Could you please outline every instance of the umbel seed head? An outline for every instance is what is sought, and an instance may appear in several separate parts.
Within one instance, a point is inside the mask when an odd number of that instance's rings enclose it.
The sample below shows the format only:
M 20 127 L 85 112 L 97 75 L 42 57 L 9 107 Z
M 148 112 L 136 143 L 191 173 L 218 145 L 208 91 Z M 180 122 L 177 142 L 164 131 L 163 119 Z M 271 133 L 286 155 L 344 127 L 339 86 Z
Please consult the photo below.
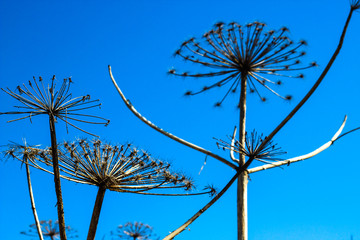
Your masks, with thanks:
M 77 97 L 73 97 L 69 90 L 72 82 L 71 78 L 63 79 L 59 88 L 56 81 L 55 74 L 47 85 L 46 85 L 40 76 L 37 81 L 35 77 L 33 77 L 33 81 L 28 81 L 28 85 L 23 84 L 17 87 L 16 89 L 18 93 L 9 89 L 1 89 L 20 103 L 20 105 L 14 107 L 19 110 L 8 112 L 0 112 L 0 115 L 5 114 L 18 115 L 22 116 L 18 118 L 10 121 L 9 122 L 30 118 L 30 122 L 33 117 L 40 115 L 46 115 L 51 116 L 57 120 L 58 119 L 75 128 L 91 135 L 96 136 L 76 126 L 74 122 L 78 122 L 94 124 L 108 125 L 110 121 L 98 116 L 83 114 L 83 110 L 101 106 L 98 100 L 91 100 L 90 95 L 86 95 Z
M 225 95 L 215 106 L 220 106 L 230 92 L 235 92 L 241 85 L 241 81 L 247 81 L 248 89 L 252 92 L 256 92 L 261 99 L 264 99 L 258 89 L 260 85 L 282 99 L 288 100 L 290 99 L 279 94 L 272 88 L 283 81 L 278 78 L 303 78 L 303 74 L 295 72 L 317 66 L 315 62 L 308 65 L 302 66 L 299 59 L 305 55 L 305 52 L 300 49 L 307 44 L 303 39 L 296 44 L 287 36 L 288 28 L 284 27 L 278 30 L 270 30 L 266 31 L 264 23 L 256 22 L 250 23 L 243 26 L 237 23 L 233 22 L 227 25 L 221 22 L 214 25 L 214 28 L 204 34 L 200 40 L 192 38 L 184 42 L 177 51 L 175 55 L 180 57 L 195 64 L 205 66 L 208 71 L 194 74 L 187 72 L 178 72 L 173 68 L 167 73 L 178 76 L 195 78 L 212 77 L 216 79 L 210 84 L 198 91 L 193 92 L 189 91 L 185 95 L 195 95 L 217 87 L 221 87 L 227 85 L 228 89 Z M 275 80 L 270 79 L 275 76 Z
M 105 143 L 99 140 L 89 141 L 85 139 L 80 139 L 74 142 L 66 142 L 58 148 L 59 158 L 59 167 L 62 173 L 61 177 L 74 182 L 93 185 L 105 188 L 112 191 L 134 193 L 143 194 L 147 191 L 154 190 L 174 188 L 181 188 L 187 190 L 193 189 L 193 181 L 180 174 L 169 172 L 170 165 L 162 161 L 153 158 L 146 152 L 138 149 L 129 144 L 119 145 L 113 145 Z M 37 161 L 50 166 L 52 165 L 51 150 L 49 149 L 39 155 Z M 45 170 L 37 162 L 32 162 L 39 168 Z

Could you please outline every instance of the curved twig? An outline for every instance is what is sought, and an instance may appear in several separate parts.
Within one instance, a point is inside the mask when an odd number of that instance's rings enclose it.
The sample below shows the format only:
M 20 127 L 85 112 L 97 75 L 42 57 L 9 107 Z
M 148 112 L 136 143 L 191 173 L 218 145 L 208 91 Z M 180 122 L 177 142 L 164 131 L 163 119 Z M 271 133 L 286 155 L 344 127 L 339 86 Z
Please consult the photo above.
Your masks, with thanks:
M 281 123 L 273 130 L 263 142 L 260 146 L 259 149 L 260 150 L 266 145 L 268 141 L 272 140 L 272 139 L 282 128 L 295 114 L 305 103 L 311 96 L 315 91 L 322 81 L 328 72 L 340 51 L 342 47 L 346 32 L 353 12 L 357 9 L 352 7 L 351 8 L 346 21 L 337 47 L 330 60 L 318 79 L 313 86 L 305 96 L 298 104 Z
M 26 170 L 27 178 L 28 188 L 31 204 L 31 206 L 33 213 L 34 218 L 37 231 L 38 235 L 40 240 L 44 240 L 43 235 L 41 228 L 39 219 L 37 214 L 37 210 L 36 210 L 34 197 L 33 193 L 31 180 L 30 173 L 29 165 L 27 163 L 26 165 Z M 26 162 L 28 162 L 27 158 L 25 161 Z
M 305 160 L 315 156 L 331 146 L 335 141 L 347 134 L 356 130 L 360 129 L 360 128 L 355 129 L 341 135 L 340 135 L 345 125 L 347 119 L 347 115 L 345 117 L 342 124 L 338 130 L 335 134 L 331 139 L 331 140 L 324 144 L 320 147 L 313 151 L 307 154 L 281 161 L 257 167 L 252 168 L 247 170 L 248 174 L 277 167 L 284 165 L 288 165 L 292 163 Z
M 205 149 L 187 141 L 176 136 L 164 130 L 148 120 L 140 114 L 125 96 L 117 84 L 114 78 L 111 70 L 111 66 L 109 64 L 108 68 L 110 76 L 111 79 L 114 85 L 122 99 L 131 112 L 142 121 L 149 126 L 157 131 L 170 138 L 186 146 L 210 156 L 220 161 L 234 169 L 238 168 L 237 167 L 236 165 L 221 157 Z

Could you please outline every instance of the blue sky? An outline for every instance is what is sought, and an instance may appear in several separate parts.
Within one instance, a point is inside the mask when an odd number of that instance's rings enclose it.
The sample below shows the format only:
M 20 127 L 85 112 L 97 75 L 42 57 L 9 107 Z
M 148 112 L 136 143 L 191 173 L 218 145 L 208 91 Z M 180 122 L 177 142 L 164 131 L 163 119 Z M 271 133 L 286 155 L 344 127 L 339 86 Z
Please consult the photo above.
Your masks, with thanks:
M 225 157 L 227 153 L 217 149 L 215 138 L 226 139 L 237 123 L 239 112 L 235 109 L 237 97 L 229 97 L 221 108 L 213 108 L 213 104 L 225 93 L 217 89 L 190 98 L 182 96 L 186 90 L 199 88 L 206 84 L 207 79 L 195 80 L 171 77 L 165 73 L 172 67 L 184 70 L 191 70 L 197 67 L 171 56 L 183 41 L 193 36 L 200 36 L 211 28 L 214 23 L 235 21 L 241 24 L 257 21 L 265 22 L 270 30 L 286 26 L 290 29 L 290 38 L 296 41 L 303 39 L 307 41 L 305 62 L 317 61 L 320 67 L 304 72 L 306 79 L 290 79 L 278 89 L 280 93 L 294 95 L 290 104 L 262 90 L 269 101 L 263 103 L 255 96 L 249 96 L 248 107 L 247 128 L 268 134 L 296 104 L 316 80 L 335 49 L 349 10 L 349 1 L 306 0 L 300 1 L 279 0 L 235 1 L 196 0 L 140 1 L 106 0 L 102 1 L 19 1 L 1 0 L 0 8 L 0 87 L 12 89 L 38 75 L 48 80 L 55 74 L 59 80 L 71 76 L 74 82 L 72 89 L 74 96 L 87 94 L 102 101 L 102 108 L 95 113 L 111 120 L 109 127 L 82 126 L 87 130 L 100 135 L 102 139 L 116 143 L 131 143 L 150 152 L 153 156 L 171 162 L 174 169 L 184 172 L 195 179 L 199 190 L 210 182 L 220 189 L 234 174 L 232 169 L 209 157 L 203 171 L 198 175 L 205 159 L 204 155 L 187 148 L 159 134 L 134 117 L 121 101 L 108 76 L 107 65 L 111 65 L 116 79 L 126 95 L 143 115 L 166 130 Z M 249 183 L 248 201 L 249 209 L 249 239 L 274 239 L 295 240 L 300 239 L 333 240 L 360 239 L 360 180 L 358 172 L 360 159 L 357 152 L 360 133 L 355 133 L 335 143 L 331 148 L 312 159 L 280 169 L 274 169 L 253 174 Z M 328 141 L 339 127 L 345 115 L 349 117 L 344 131 L 360 126 L 359 94 L 360 14 L 356 13 L 351 21 L 344 45 L 336 62 L 319 89 L 304 107 L 274 139 L 291 157 L 309 152 Z M 187 197 L 153 197 L 106 192 L 96 239 L 101 239 L 118 225 L 131 221 L 140 221 L 151 225 L 159 236 L 163 236 L 180 225 L 211 199 L 207 196 Z M 33 221 L 27 190 L 25 168 L 18 162 L 9 160 L 0 163 L 0 231 L 4 240 L 30 238 L 20 235 Z M 236 239 L 235 187 L 232 187 L 221 199 L 177 239 Z M 78 230 L 81 239 L 85 239 L 97 188 L 62 181 L 66 224 Z M 20 142 L 25 138 L 29 144 L 48 146 L 50 142 L 46 117 L 35 117 L 32 124 L 28 121 L 5 123 L 12 117 L 0 116 L 0 145 L 7 145 L 9 141 Z M 33 187 L 40 219 L 57 219 L 52 177 L 34 169 L 32 173 Z M 64 124 L 58 123 L 57 127 L 58 141 L 71 140 L 85 135 L 73 128 L 67 134 Z M 11 111 L 16 102 L 1 91 L 0 96 L 0 111 Z

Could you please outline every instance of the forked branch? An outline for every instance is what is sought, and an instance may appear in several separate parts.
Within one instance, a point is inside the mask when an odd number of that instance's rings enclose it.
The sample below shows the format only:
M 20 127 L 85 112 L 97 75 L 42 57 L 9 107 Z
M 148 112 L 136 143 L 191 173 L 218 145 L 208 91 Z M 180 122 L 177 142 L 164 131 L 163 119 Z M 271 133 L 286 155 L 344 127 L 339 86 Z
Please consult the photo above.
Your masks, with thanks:
M 272 139 L 282 128 L 295 114 L 305 103 L 311 96 L 323 80 L 326 75 L 330 69 L 340 51 L 342 47 L 348 26 L 353 13 L 355 11 L 358 9 L 359 1 L 353 1 L 351 4 L 351 8 L 341 34 L 338 45 L 331 58 L 323 71 L 313 86 L 305 96 L 298 104 L 278 126 L 272 131 L 261 145 L 259 148 L 260 149 L 267 144 L 268 141 L 272 140 Z
M 345 125 L 347 119 L 347 115 L 345 117 L 342 124 L 338 130 L 335 134 L 331 139 L 331 140 L 324 144 L 320 147 L 313 151 L 307 154 L 292 158 L 273 163 L 264 165 L 262 166 L 252 168 L 247 170 L 248 174 L 277 167 L 284 165 L 289 165 L 292 163 L 305 160 L 313 157 L 330 147 L 334 142 L 343 136 L 349 133 L 349 132 L 340 135 Z M 350 132 L 354 131 L 355 130 L 351 130 Z
M 189 142 L 174 135 L 170 133 L 155 125 L 155 124 L 148 120 L 139 113 L 131 103 L 125 96 L 117 84 L 114 78 L 111 70 L 111 66 L 109 64 L 108 68 L 110 76 L 111 79 L 114 85 L 122 99 L 131 112 L 142 121 L 149 126 L 157 131 L 170 138 L 180 143 L 193 149 L 203 153 L 216 159 L 220 161 L 234 169 L 238 168 L 237 167 L 236 165 L 221 157 L 201 147 Z

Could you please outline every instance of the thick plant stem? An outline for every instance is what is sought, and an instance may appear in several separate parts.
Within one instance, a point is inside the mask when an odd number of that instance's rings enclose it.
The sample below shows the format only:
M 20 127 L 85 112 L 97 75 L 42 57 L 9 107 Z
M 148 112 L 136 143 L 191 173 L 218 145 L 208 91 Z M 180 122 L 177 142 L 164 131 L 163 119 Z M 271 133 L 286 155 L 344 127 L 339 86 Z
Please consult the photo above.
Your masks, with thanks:
M 39 219 L 38 218 L 37 212 L 36 210 L 34 198 L 32 188 L 31 180 L 30 175 L 30 171 L 27 158 L 25 160 L 26 170 L 28 186 L 29 194 L 31 202 L 31 206 L 33 213 L 34 219 L 38 234 L 40 240 L 42 240 L 44 239 L 42 233 Z
M 244 171 L 238 176 L 237 199 L 237 210 L 238 232 L 238 240 L 248 240 L 247 233 L 247 180 L 248 176 L 246 171 Z M 246 122 L 246 102 L 247 80 L 247 76 L 242 74 L 241 79 L 241 89 L 239 105 L 240 110 L 239 129 L 239 141 L 241 146 L 245 146 Z M 245 163 L 245 155 L 240 153 L 239 160 L 239 167 L 242 167 Z
M 106 190 L 106 187 L 104 186 L 100 186 L 98 190 L 97 196 L 96 199 L 94 206 L 93 212 L 90 224 L 88 233 L 87 240 L 94 240 L 97 228 L 99 218 L 103 201 Z
M 237 198 L 238 196 L 237 202 L 238 206 L 237 211 L 238 209 L 238 240 L 246 240 L 248 239 L 248 235 L 247 228 L 248 230 L 247 211 L 247 191 L 248 175 L 246 172 L 242 172 L 244 173 L 241 173 L 238 179 L 238 193 Z
M 58 218 L 60 237 L 61 240 L 65 240 L 67 239 L 66 235 L 66 231 L 64 215 L 63 202 L 61 186 L 59 169 L 58 160 L 58 155 L 57 144 L 55 126 L 55 121 L 54 117 L 51 113 L 49 116 L 50 129 L 52 157 L 53 163 L 54 178 L 56 195 L 57 197 L 57 206 Z

